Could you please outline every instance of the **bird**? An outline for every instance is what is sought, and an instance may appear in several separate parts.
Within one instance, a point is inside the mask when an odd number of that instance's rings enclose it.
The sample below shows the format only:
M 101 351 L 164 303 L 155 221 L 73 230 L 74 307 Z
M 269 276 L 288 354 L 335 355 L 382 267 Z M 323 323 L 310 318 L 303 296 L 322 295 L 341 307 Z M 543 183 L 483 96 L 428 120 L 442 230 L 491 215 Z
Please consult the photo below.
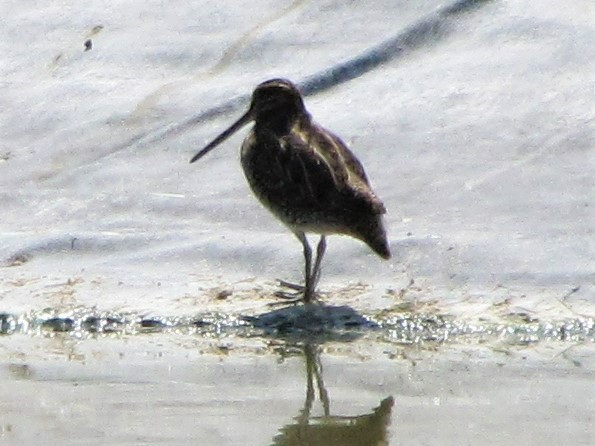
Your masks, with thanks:
M 248 184 L 259 201 L 292 232 L 302 244 L 304 260 L 304 286 L 279 280 L 281 285 L 293 291 L 275 293 L 288 300 L 308 304 L 318 299 L 316 289 L 321 273 L 321 263 L 326 250 L 326 236 L 333 234 L 347 235 L 360 240 L 383 259 L 389 259 L 391 255 L 383 219 L 386 209 L 371 187 L 361 162 L 339 137 L 317 124 L 306 109 L 299 88 L 287 79 L 277 78 L 259 83 L 253 91 L 249 108 L 239 119 L 192 157 L 189 163 L 194 163 L 250 122 L 255 122 L 241 146 L 241 164 Z M 320 235 L 313 262 L 313 253 L 306 234 Z

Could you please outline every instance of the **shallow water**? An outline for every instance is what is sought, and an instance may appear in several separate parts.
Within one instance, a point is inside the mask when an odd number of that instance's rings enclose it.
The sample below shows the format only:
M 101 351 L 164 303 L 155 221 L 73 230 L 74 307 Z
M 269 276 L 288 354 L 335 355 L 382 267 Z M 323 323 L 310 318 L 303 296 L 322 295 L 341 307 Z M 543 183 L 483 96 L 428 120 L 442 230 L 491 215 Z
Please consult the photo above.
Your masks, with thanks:
M 468 325 L 445 315 L 413 312 L 398 315 L 361 315 L 349 307 L 279 308 L 253 316 L 210 313 L 184 318 L 101 313 L 94 309 L 79 308 L 59 314 L 48 310 L 20 315 L 2 315 L 2 359 L 0 366 L 2 424 L 0 434 L 4 444 L 218 444 L 241 445 L 503 444 L 590 444 L 592 440 L 595 360 L 595 320 L 581 317 L 553 323 L 515 319 L 507 325 Z
M 37 335 L 16 334 L 3 338 L 0 377 L 2 387 L 0 435 L 3 444 L 197 444 L 262 445 L 301 444 L 319 445 L 423 444 L 593 444 L 594 356 L 593 342 L 546 341 L 528 346 L 511 346 L 505 342 L 487 343 L 420 342 L 408 345 L 364 336 L 352 342 L 329 341 L 319 344 L 263 337 L 205 336 L 173 331 L 148 334 L 102 334 L 85 339 L 60 333 Z

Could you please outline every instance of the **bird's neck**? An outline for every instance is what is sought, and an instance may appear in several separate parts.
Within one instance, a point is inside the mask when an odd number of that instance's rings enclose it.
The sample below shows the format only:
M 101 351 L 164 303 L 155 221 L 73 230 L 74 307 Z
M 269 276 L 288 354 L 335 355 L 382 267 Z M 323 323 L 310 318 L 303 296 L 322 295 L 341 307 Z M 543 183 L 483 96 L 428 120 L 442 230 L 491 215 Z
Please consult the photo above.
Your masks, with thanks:
M 271 114 L 256 120 L 254 129 L 257 134 L 262 132 L 272 134 L 276 136 L 283 136 L 288 134 L 297 126 L 301 126 L 308 125 L 311 120 L 310 115 L 306 112 L 296 114 L 291 114 L 285 113 Z

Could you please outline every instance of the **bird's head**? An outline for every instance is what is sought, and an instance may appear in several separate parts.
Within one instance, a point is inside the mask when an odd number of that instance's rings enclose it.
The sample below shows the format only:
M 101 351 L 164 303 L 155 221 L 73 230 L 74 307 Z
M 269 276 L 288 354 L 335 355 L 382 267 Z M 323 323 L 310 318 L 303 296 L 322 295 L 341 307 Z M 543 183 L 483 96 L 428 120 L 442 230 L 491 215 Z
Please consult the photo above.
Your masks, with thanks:
M 253 93 L 249 109 L 244 115 L 193 157 L 190 162 L 198 160 L 238 130 L 250 122 L 255 121 L 257 129 L 265 129 L 275 134 L 281 134 L 288 131 L 298 118 L 307 114 L 299 91 L 295 85 L 286 79 L 272 79 L 258 85 Z
M 272 79 L 259 84 L 253 92 L 249 113 L 258 125 L 268 126 L 283 122 L 291 122 L 305 112 L 304 104 L 300 93 L 296 86 L 288 80 L 282 79 Z

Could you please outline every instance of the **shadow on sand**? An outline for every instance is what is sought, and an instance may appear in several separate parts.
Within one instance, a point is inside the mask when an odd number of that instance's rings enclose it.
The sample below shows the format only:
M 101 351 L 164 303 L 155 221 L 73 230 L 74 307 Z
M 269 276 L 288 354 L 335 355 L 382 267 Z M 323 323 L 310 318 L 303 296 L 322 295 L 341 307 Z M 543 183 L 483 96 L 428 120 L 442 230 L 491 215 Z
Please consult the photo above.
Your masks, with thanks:
M 265 336 L 300 342 L 350 341 L 361 337 L 365 330 L 378 329 L 379 325 L 367 318 L 348 306 L 333 306 L 321 304 L 300 305 L 288 306 L 255 316 L 245 316 L 243 319 L 257 329 L 262 331 Z

